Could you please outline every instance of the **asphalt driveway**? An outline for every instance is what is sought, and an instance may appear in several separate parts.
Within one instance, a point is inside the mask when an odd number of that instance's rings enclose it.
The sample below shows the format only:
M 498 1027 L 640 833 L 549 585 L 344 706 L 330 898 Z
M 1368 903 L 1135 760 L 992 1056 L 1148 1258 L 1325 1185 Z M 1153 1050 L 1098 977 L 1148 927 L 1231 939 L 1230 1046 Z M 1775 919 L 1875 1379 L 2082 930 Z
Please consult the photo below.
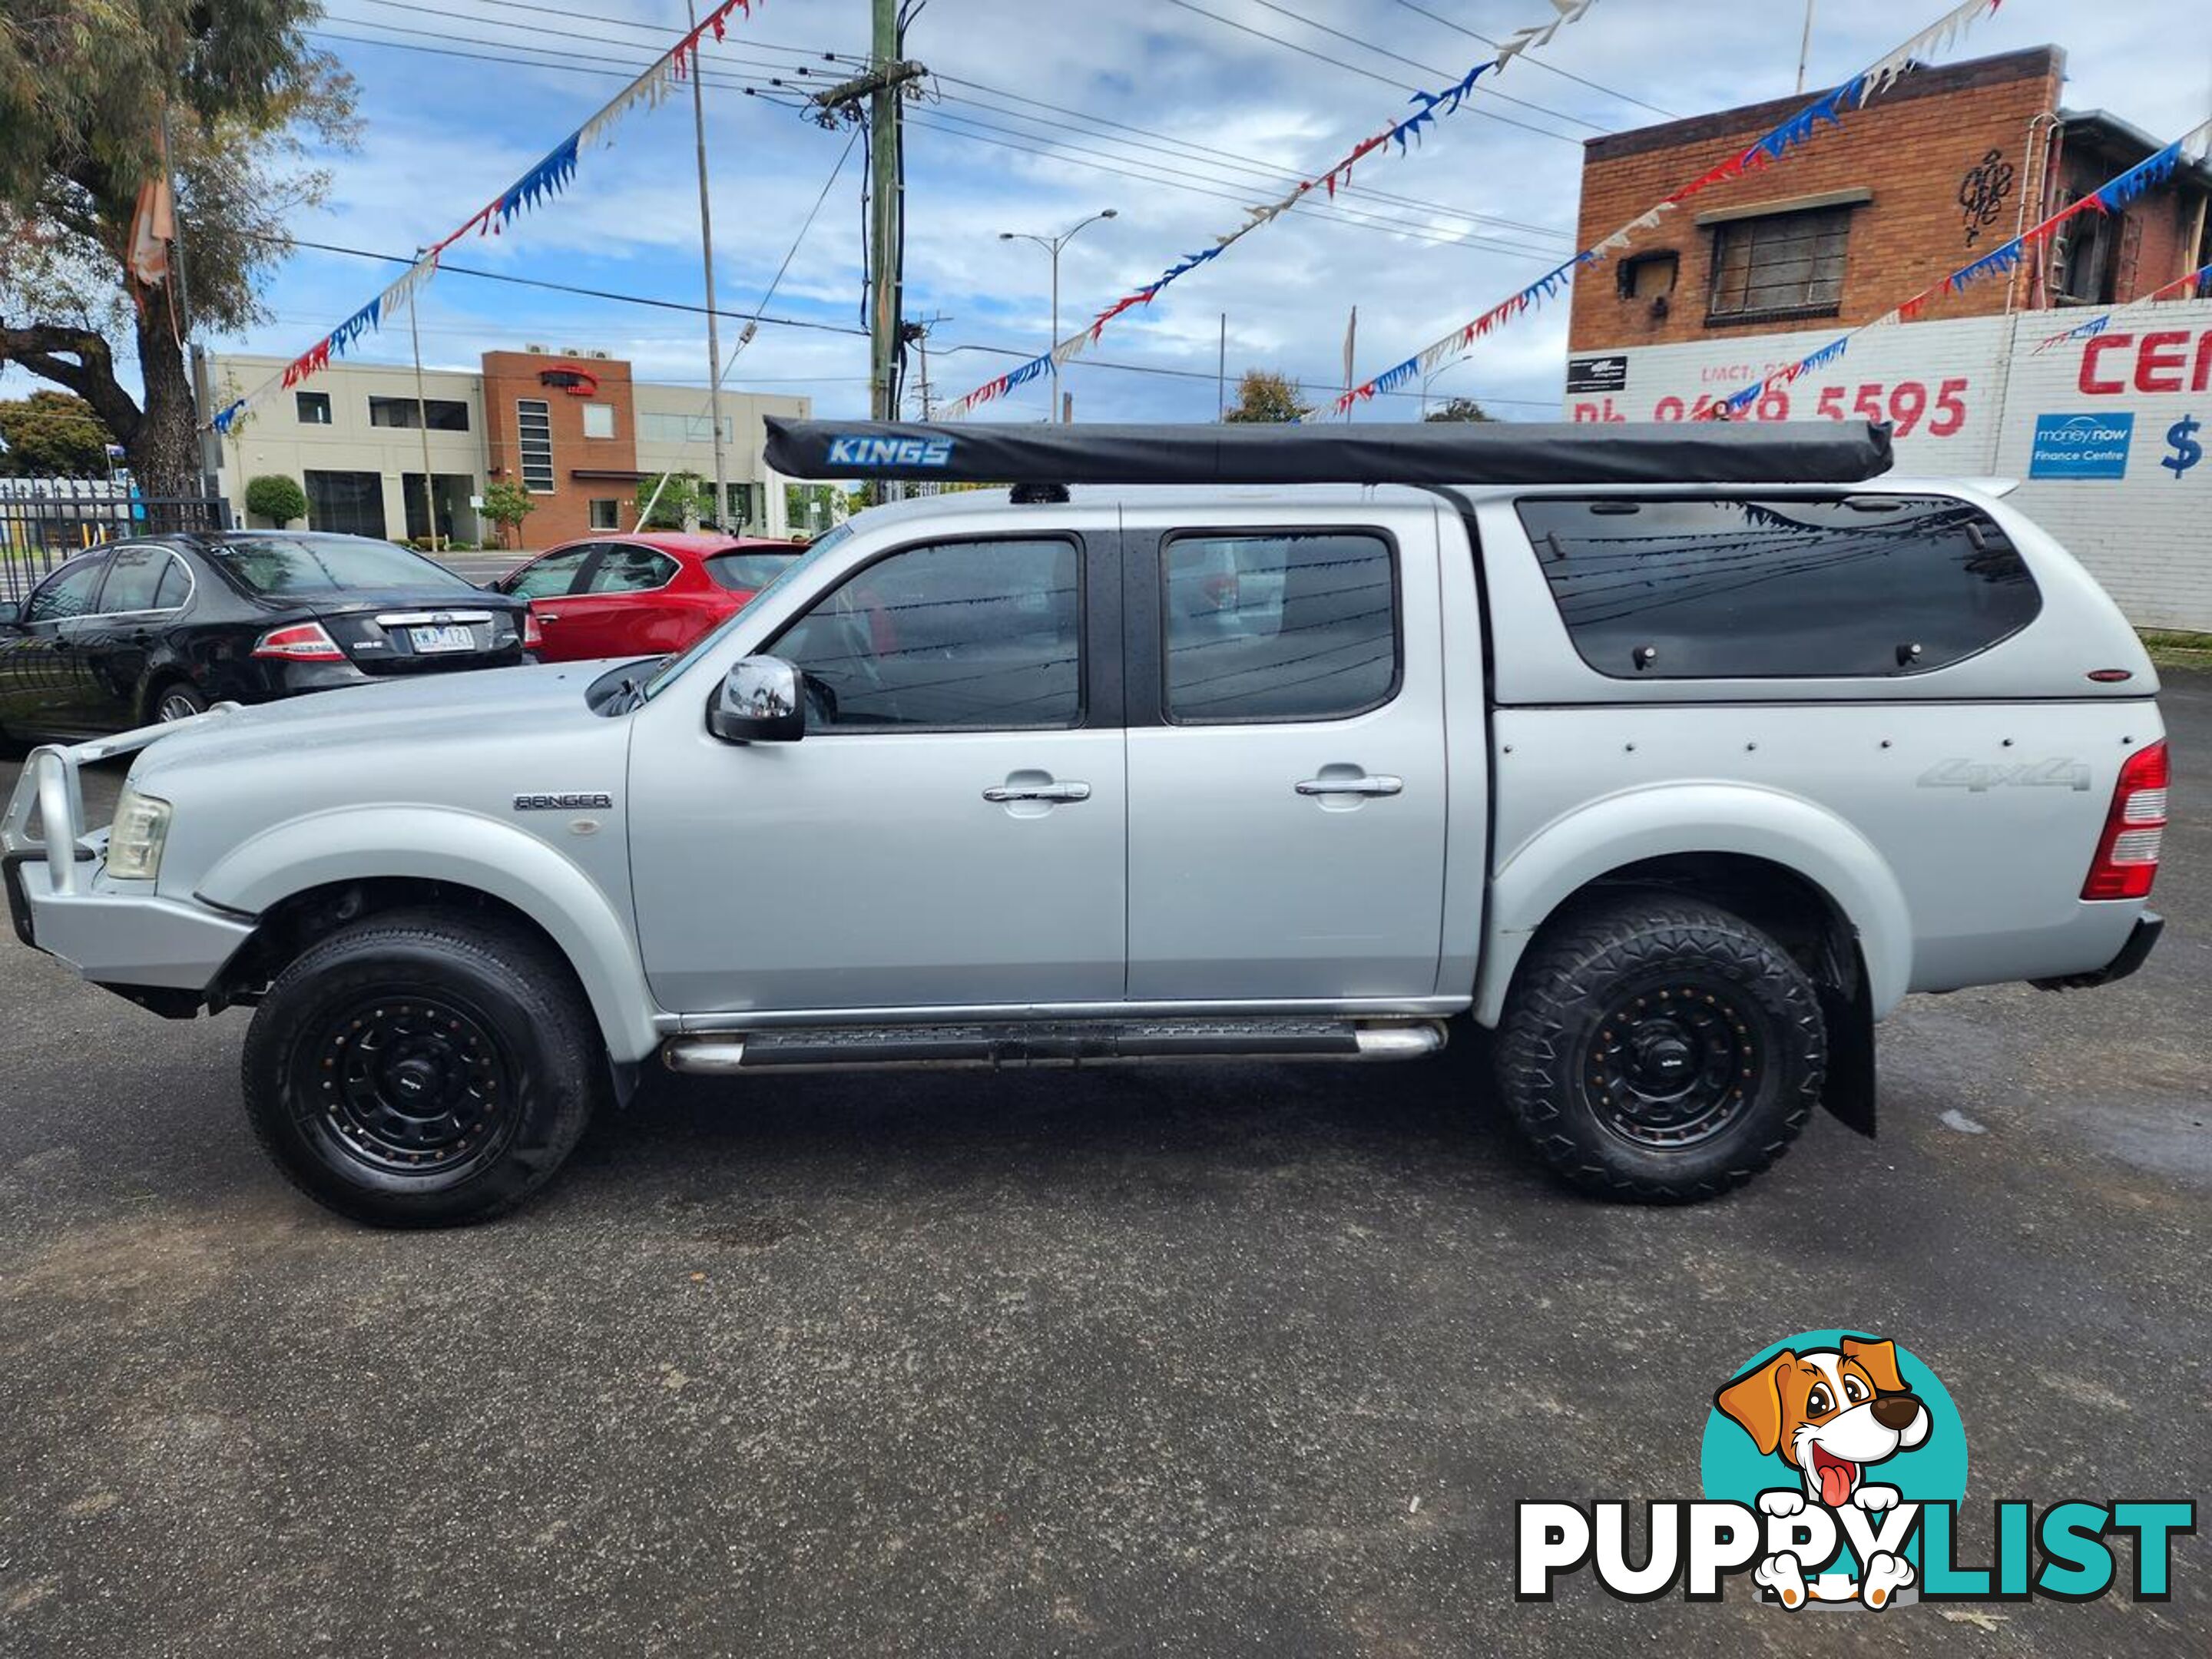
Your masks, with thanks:
M 2059 997 L 2014 987 L 1913 1001 L 1884 1031 L 1883 1136 L 1870 1145 L 1824 1118 L 1749 1192 L 1689 1211 L 1613 1208 L 1562 1194 L 1504 1138 L 1465 1065 L 795 1079 L 769 1086 L 655 1085 L 633 1110 L 599 1122 L 562 1183 L 518 1218 L 478 1231 L 407 1237 L 355 1229 L 296 1199 L 253 1151 L 234 1097 L 242 1016 L 167 1025 L 9 943 L 0 945 L 0 1654 L 21 1655 L 1565 1654 L 1674 1651 L 2203 1654 L 2212 1647 L 2212 1549 L 2202 1536 L 2178 1547 L 2173 1599 L 1796 1617 L 1750 1602 L 1621 1604 L 1576 1580 L 1548 1607 L 1511 1598 L 1512 1506 L 1522 1497 L 1696 1496 L 1699 1435 L 1712 1389 L 1755 1350 L 1796 1329 L 1839 1326 L 1893 1336 L 1937 1368 L 1972 1437 L 1962 1559 L 1984 1559 L 1995 1498 L 2205 1498 L 2212 1486 L 2212 1302 L 2205 1262 L 2212 1194 L 2212 678 L 2176 678 L 2166 698 L 2180 803 L 2157 899 L 2172 923 L 2151 964 L 2124 985 Z

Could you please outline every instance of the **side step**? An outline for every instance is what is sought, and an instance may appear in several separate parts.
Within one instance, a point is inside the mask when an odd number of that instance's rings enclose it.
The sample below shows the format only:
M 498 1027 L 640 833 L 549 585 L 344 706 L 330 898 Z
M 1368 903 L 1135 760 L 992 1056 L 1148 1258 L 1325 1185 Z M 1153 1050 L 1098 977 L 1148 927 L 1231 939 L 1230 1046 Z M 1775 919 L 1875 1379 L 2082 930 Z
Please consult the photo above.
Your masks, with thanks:
M 1343 1061 L 1407 1060 L 1434 1054 L 1445 1045 L 1445 1028 L 1435 1021 L 1366 1022 L 1289 1018 L 1165 1019 L 787 1029 L 675 1037 L 663 1044 L 662 1057 L 669 1069 L 686 1075 L 888 1067 L 996 1067 L 1064 1066 L 1188 1059 L 1331 1060 Z

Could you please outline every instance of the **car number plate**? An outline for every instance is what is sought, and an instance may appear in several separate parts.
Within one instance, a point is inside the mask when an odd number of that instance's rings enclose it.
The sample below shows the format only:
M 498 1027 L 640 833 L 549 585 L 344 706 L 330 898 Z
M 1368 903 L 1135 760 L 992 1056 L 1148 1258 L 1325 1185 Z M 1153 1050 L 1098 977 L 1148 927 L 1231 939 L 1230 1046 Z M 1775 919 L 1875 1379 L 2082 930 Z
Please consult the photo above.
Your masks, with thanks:
M 476 641 L 471 629 L 466 625 L 416 626 L 410 630 L 413 648 L 418 654 L 473 650 Z

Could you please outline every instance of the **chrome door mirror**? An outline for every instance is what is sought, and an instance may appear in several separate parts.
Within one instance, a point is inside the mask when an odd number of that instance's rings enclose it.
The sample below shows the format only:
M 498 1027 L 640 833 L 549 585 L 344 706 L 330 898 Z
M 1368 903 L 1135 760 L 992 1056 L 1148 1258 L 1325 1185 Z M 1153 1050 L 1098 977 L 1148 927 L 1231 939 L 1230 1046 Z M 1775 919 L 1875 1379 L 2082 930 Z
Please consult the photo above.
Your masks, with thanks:
M 805 719 L 799 672 L 793 664 L 771 655 L 741 658 L 726 673 L 708 715 L 710 732 L 722 741 L 736 743 L 799 741 L 805 734 Z

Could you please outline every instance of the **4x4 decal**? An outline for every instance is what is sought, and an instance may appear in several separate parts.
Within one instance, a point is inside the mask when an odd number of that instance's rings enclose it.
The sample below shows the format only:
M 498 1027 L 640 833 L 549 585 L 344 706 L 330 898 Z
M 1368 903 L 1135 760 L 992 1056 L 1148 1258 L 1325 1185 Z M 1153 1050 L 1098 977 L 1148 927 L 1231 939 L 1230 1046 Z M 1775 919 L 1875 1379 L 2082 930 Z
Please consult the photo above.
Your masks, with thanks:
M 2066 758 L 2051 759 L 2007 765 L 1978 763 L 1962 759 L 1946 760 L 1931 768 L 1916 781 L 1923 788 L 1962 787 L 1978 794 L 2002 786 L 2064 787 L 2084 793 L 2092 788 L 2092 773 L 2087 764 Z

